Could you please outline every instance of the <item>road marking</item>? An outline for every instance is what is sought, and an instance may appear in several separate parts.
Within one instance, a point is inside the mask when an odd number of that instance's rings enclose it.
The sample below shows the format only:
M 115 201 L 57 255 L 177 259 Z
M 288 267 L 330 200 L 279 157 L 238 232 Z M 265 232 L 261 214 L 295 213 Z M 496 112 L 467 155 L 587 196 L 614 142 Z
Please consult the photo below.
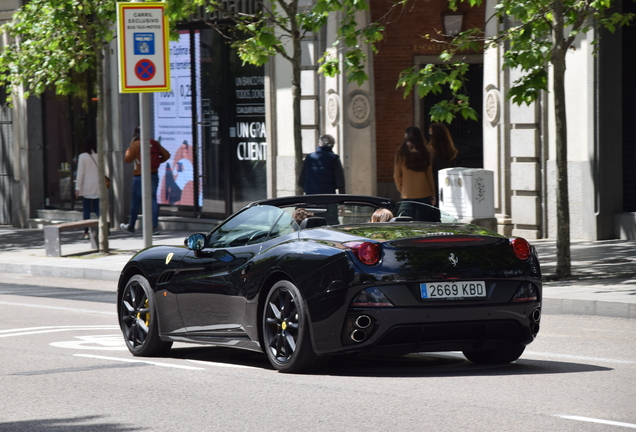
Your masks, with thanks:
M 626 423 L 600 419 L 577 416 L 561 415 L 557 415 L 557 417 L 573 420 L 595 423 L 610 425 L 614 426 L 618 426 L 636 429 L 636 424 Z
M 69 331 L 80 330 L 115 330 L 120 328 L 117 326 L 108 325 L 110 326 L 56 326 L 38 327 L 18 329 L 0 330 L 0 338 L 5 337 L 10 337 L 27 335 L 49 333 Z
M 126 351 L 127 349 L 126 344 L 121 334 L 116 334 L 114 335 L 80 336 L 75 336 L 75 338 L 80 340 L 56 342 L 49 343 L 52 346 L 62 348 L 86 350 L 117 350 Z
M 187 360 L 190 362 L 212 366 L 225 367 L 234 368 L 255 369 L 254 367 L 242 365 L 238 365 L 223 363 L 213 362 L 209 362 L 197 360 Z
M 143 360 L 116 358 L 111 357 L 94 355 L 84 354 L 74 354 L 74 356 L 98 359 L 115 361 L 131 363 L 141 363 L 146 364 L 163 367 L 168 367 L 180 369 L 193 370 L 205 370 L 207 369 L 196 367 L 188 366 L 156 362 Z
M 614 363 L 621 364 L 636 364 L 636 361 L 605 358 L 592 357 L 586 356 L 572 355 L 552 353 L 543 352 L 525 351 L 523 356 L 529 355 L 533 356 L 546 357 L 560 358 L 565 359 L 585 361 L 592 362 Z
M 82 312 L 94 314 L 112 315 L 116 315 L 116 312 L 107 311 L 103 311 L 84 309 L 72 308 L 51 306 L 30 304 L 23 303 L 5 302 L 0 302 L 1 305 L 5 305 L 27 307 L 42 308 L 49 309 L 71 311 L 78 312 Z

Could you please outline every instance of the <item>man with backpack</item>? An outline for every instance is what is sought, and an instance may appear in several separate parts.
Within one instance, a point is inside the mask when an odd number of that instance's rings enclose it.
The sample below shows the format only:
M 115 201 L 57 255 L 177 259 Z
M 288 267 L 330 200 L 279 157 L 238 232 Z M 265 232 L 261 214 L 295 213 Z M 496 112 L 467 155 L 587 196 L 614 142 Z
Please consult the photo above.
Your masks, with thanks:
M 142 202 L 141 158 L 140 133 L 140 128 L 136 127 L 130 146 L 126 151 L 125 156 L 125 162 L 128 163 L 134 162 L 134 174 L 132 184 L 132 198 L 130 210 L 130 218 L 128 224 L 120 223 L 120 229 L 131 234 L 135 232 L 135 225 Z M 152 218 L 153 234 L 158 236 L 158 205 L 156 195 L 159 183 L 158 172 L 159 165 L 170 158 L 170 153 L 157 141 L 151 138 L 151 164 L 152 206 Z

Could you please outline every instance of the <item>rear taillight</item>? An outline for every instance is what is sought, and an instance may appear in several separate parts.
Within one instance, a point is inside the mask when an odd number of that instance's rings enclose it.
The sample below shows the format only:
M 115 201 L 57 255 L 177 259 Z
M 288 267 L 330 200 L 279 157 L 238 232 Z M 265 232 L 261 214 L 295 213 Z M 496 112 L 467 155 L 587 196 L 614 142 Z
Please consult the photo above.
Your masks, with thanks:
M 368 242 L 356 241 L 351 242 L 343 243 L 343 247 L 344 246 L 351 250 L 361 263 L 367 265 L 373 265 L 377 264 L 380 260 L 381 256 L 381 248 L 380 244 Z
M 393 305 L 389 299 L 376 287 L 370 287 L 359 292 L 354 298 L 351 303 L 351 306 L 355 308 L 382 307 L 393 307 Z M 362 328 L 359 324 L 355 324 L 359 327 Z
M 537 287 L 533 284 L 528 282 L 523 282 L 513 298 L 513 302 L 533 302 L 538 301 L 539 296 Z
M 516 256 L 521 260 L 526 260 L 530 257 L 531 253 L 531 247 L 529 243 L 524 239 L 519 237 L 519 238 L 510 239 L 510 243 Z

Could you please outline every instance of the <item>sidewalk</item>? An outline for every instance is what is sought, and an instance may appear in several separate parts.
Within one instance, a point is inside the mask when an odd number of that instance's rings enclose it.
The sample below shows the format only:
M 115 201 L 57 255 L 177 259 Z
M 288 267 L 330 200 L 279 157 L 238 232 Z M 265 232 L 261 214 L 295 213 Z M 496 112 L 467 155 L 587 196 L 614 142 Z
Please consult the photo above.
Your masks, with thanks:
M 544 279 L 543 313 L 593 315 L 636 319 L 636 241 L 614 240 L 591 242 L 573 241 L 571 249 L 573 277 L 566 281 L 554 281 L 556 262 L 556 252 L 555 241 L 549 240 L 532 241 L 539 253 Z M 120 231 L 112 230 L 109 239 L 110 255 L 104 255 L 90 249 L 90 241 L 80 239 L 81 231 L 62 233 L 62 257 L 56 258 L 45 256 L 43 229 L 17 229 L 0 227 L 0 273 L 13 273 L 52 277 L 117 281 L 121 270 L 129 259 L 145 245 L 141 234 L 130 235 Z M 153 237 L 153 245 L 171 244 L 179 246 L 190 232 L 180 231 L 165 231 Z

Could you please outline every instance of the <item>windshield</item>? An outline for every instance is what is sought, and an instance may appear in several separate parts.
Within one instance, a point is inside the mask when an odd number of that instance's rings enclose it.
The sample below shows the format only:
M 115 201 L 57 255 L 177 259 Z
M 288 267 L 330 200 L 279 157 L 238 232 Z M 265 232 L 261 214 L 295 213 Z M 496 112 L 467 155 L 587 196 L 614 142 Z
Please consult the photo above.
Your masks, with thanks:
M 208 247 L 217 248 L 222 248 L 242 246 L 259 243 L 270 239 L 291 233 L 299 230 L 298 226 L 287 212 L 276 207 L 266 206 L 256 206 L 245 209 L 221 225 L 211 233 L 207 243 Z

